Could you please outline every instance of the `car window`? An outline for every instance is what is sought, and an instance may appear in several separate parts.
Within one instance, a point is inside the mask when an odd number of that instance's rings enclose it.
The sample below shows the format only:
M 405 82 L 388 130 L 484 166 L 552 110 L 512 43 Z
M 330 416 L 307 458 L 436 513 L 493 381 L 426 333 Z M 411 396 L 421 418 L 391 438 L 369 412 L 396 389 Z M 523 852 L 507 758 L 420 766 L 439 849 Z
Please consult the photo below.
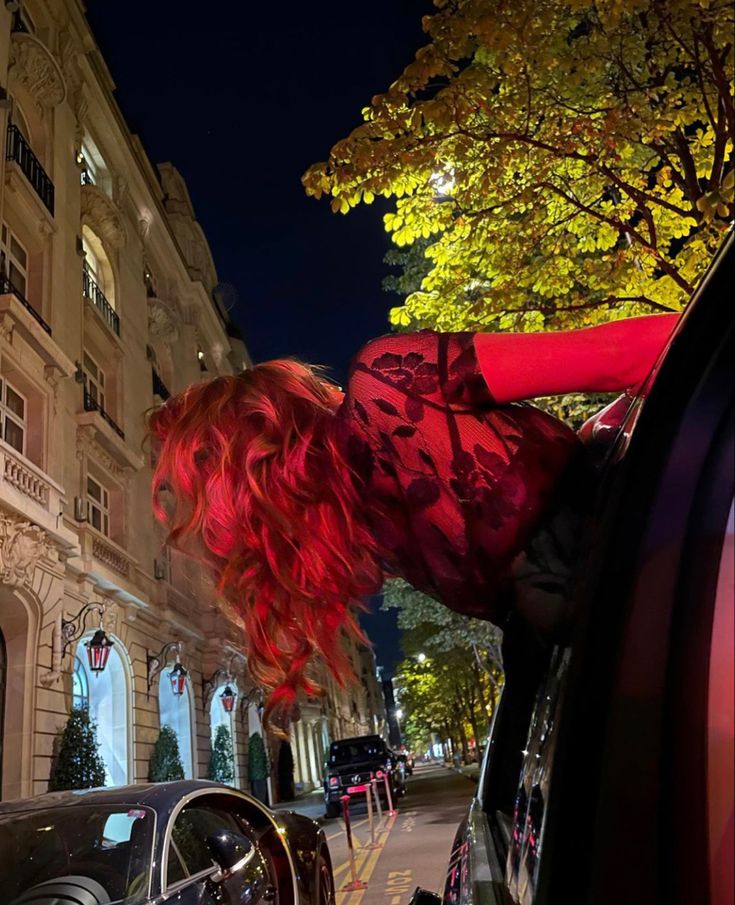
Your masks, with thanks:
M 369 741 L 355 740 L 354 742 L 333 744 L 330 749 L 330 764 L 337 766 L 350 763 L 387 757 L 388 752 L 382 743 L 375 741 Z
M 541 686 L 533 712 L 526 746 L 523 752 L 523 761 L 513 817 L 506 869 L 506 882 L 513 898 L 522 905 L 531 905 L 534 899 L 538 866 L 543 844 L 546 808 L 557 735 L 556 731 L 569 659 L 569 649 L 557 649 L 552 657 L 546 681 Z
M 172 832 L 167 864 L 167 882 L 168 886 L 184 878 L 212 868 L 216 866 L 207 844 L 207 836 L 227 829 L 242 834 L 242 826 L 232 814 L 223 809 L 193 803 L 184 808 L 176 818 Z M 182 868 L 185 873 L 182 877 Z
M 734 779 L 733 774 L 735 760 L 734 739 L 734 715 L 735 707 L 733 673 L 735 628 L 733 606 L 733 587 L 735 583 L 734 553 L 733 548 L 734 510 L 731 505 L 723 546 L 717 583 L 710 655 L 709 672 L 707 734 L 707 797 L 709 857 L 712 901 L 714 905 L 733 901 L 733 883 L 732 854 L 734 845 L 733 830 Z
M 149 808 L 134 806 L 96 806 L 77 804 L 73 806 L 23 812 L 11 812 L 0 815 L 0 902 L 4 905 L 13 901 L 42 882 L 70 875 L 82 875 L 100 883 L 112 901 L 119 903 L 140 900 L 140 894 L 148 888 L 155 815 Z

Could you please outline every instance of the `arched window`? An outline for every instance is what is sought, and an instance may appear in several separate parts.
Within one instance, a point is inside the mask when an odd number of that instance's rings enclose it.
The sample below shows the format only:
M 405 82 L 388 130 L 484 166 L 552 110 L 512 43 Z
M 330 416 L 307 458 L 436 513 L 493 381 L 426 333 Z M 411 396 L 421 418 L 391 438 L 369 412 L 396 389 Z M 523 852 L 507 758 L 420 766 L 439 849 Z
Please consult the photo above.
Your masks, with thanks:
M 190 779 L 194 778 L 192 743 L 192 719 L 191 700 L 188 683 L 184 685 L 183 695 L 178 696 L 174 694 L 169 676 L 170 669 L 165 669 L 160 673 L 159 686 L 159 701 L 160 727 L 167 726 L 172 728 L 177 736 L 180 754 L 185 778 Z
M 80 654 L 77 658 L 88 694 L 88 708 L 91 719 L 96 723 L 100 755 L 105 765 L 106 777 L 105 786 L 124 785 L 130 780 L 129 759 L 129 713 L 130 707 L 126 667 L 118 650 L 120 643 L 117 639 L 111 650 L 106 667 L 101 673 L 90 675 L 85 656 L 81 653 L 85 638 L 80 641 Z M 80 676 L 80 688 L 84 687 Z
M 220 685 L 214 692 L 210 708 L 211 738 L 213 745 L 217 729 L 221 725 L 226 726 L 229 731 L 232 742 L 234 780 L 233 785 L 238 786 L 240 778 L 235 754 L 237 745 L 235 716 L 236 708 L 228 713 L 223 706 L 222 695 L 227 686 L 236 693 L 237 687 L 235 681 L 229 681 Z
M 104 297 L 111 307 L 115 309 L 115 292 L 113 270 L 100 238 L 85 224 L 82 228 L 82 243 L 84 255 L 84 267 L 86 272 L 96 288 Z
M 88 710 L 89 706 L 89 685 L 86 671 L 82 661 L 79 656 L 75 656 L 74 667 L 72 678 L 72 707 Z

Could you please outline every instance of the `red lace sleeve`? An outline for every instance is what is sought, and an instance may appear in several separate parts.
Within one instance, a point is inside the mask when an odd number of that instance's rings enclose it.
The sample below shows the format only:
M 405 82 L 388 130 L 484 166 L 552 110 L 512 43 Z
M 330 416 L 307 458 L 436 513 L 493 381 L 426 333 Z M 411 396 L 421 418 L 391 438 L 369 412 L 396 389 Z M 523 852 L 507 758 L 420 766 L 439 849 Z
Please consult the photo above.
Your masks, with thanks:
M 405 399 L 405 413 L 410 419 L 423 412 L 424 406 L 461 409 L 494 405 L 494 401 L 478 363 L 475 351 L 473 333 L 442 333 L 427 330 L 416 333 L 385 335 L 367 343 L 352 361 L 351 382 L 359 386 L 364 374 L 391 390 L 398 390 Z

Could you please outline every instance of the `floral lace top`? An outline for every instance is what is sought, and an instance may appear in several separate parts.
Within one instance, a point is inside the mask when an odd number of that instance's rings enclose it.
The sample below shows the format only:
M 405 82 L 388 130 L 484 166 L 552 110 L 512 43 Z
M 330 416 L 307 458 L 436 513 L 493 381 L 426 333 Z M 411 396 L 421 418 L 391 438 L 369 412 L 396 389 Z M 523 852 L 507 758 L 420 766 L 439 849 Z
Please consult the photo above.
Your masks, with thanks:
M 385 568 L 457 611 L 499 622 L 505 613 L 511 563 L 554 500 L 554 491 L 580 443 L 572 430 L 553 417 L 527 404 L 496 406 L 478 365 L 471 332 L 451 334 L 426 332 L 383 336 L 367 344 L 353 360 L 346 395 L 340 411 L 350 461 L 364 483 L 365 506 L 376 538 L 385 554 Z

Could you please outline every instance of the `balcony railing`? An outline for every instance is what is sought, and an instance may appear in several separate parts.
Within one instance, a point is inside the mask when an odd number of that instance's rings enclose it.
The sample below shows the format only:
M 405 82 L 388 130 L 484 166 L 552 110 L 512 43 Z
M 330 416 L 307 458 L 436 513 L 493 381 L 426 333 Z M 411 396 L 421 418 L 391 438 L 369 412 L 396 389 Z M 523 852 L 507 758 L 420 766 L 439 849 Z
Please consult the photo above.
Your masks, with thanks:
M 120 320 L 118 315 L 90 274 L 88 269 L 85 265 L 83 268 L 83 295 L 93 303 L 110 329 L 118 336 L 120 336 Z
M 156 395 L 164 401 L 170 398 L 170 393 L 155 368 L 152 368 L 152 386 L 153 394 Z
M 33 317 L 39 324 L 47 334 L 51 335 L 51 328 L 40 315 L 14 285 L 10 281 L 6 276 L 0 274 L 0 294 L 12 294 Z
M 88 412 L 98 412 L 107 423 L 117 434 L 121 439 L 125 440 L 125 435 L 122 430 L 112 418 L 90 393 L 85 386 L 84 393 L 84 410 Z
M 54 214 L 54 185 L 17 126 L 10 123 L 7 130 L 6 160 L 15 161 L 43 203 L 52 215 Z

